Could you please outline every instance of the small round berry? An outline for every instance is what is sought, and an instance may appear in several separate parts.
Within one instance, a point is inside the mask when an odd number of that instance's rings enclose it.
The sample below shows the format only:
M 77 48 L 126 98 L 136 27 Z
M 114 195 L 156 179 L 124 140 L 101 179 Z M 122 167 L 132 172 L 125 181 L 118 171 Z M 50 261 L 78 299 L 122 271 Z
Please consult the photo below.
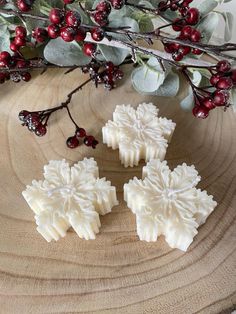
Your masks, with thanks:
M 98 41 L 102 41 L 104 39 L 105 33 L 101 28 L 97 27 L 92 29 L 91 30 L 91 36 L 93 40 Z
M 91 146 L 92 146 L 93 149 L 96 149 L 96 146 L 100 143 L 95 139 L 94 139 Z
M 26 110 L 22 110 L 18 115 L 20 121 L 25 122 L 27 118 L 27 117 L 30 113 L 30 112 Z
M 38 27 L 36 28 L 32 31 L 32 37 L 38 42 L 42 43 L 48 38 L 48 34 L 47 30 L 43 28 Z
M 179 49 L 179 50 L 184 56 L 190 53 L 191 52 L 191 48 L 188 46 L 181 46 Z
M 75 40 L 78 42 L 84 41 L 86 37 L 86 30 L 83 28 L 81 27 L 76 30 Z
M 10 43 L 10 48 L 13 52 L 17 52 L 19 50 L 19 46 L 17 45 L 13 42 Z
M 201 33 L 197 30 L 194 29 L 192 32 L 192 33 L 190 38 L 192 42 L 199 42 L 201 39 Z
M 210 79 L 210 83 L 214 86 L 216 86 L 220 78 L 220 75 L 218 74 L 214 74 L 216 75 L 212 75 Z
M 231 89 L 233 85 L 232 79 L 229 77 L 221 77 L 218 82 L 217 84 L 217 88 L 220 89 Z
M 190 39 L 192 34 L 193 28 L 191 26 L 187 25 L 183 27 L 181 31 L 181 35 L 180 33 L 182 39 Z
M 17 1 L 17 7 L 18 7 L 20 11 L 25 12 L 30 11 L 31 9 L 31 7 L 33 3 L 32 1 L 18 0 Z
M 87 146 L 92 146 L 93 143 L 95 139 L 93 136 L 86 136 L 84 140 L 84 144 Z
M 226 73 L 224 72 L 229 72 L 231 70 L 231 66 L 230 62 L 229 62 L 226 60 L 221 60 L 223 61 L 219 61 L 216 66 L 217 71 L 219 72 Z
M 103 2 L 98 3 L 96 7 L 96 11 L 99 11 L 106 12 L 108 15 L 111 11 L 111 6 L 110 2 L 106 1 L 101 1 Z
M 183 19 L 177 18 L 173 21 L 173 22 L 172 26 L 173 30 L 177 31 L 177 32 L 182 30 L 183 26 L 185 26 L 185 21 Z
M 47 132 L 47 130 L 46 126 L 41 123 L 39 123 L 35 129 L 35 134 L 40 137 L 44 136 Z
M 0 54 L 0 61 L 8 61 L 8 63 L 11 59 L 11 56 L 9 52 L 5 51 L 2 51 Z
M 77 148 L 79 145 L 79 141 L 76 136 L 71 136 L 73 137 L 69 137 L 66 142 L 66 144 L 68 147 L 69 148 L 74 149 L 72 148 Z
M 171 5 L 170 3 L 170 10 L 173 11 L 177 11 L 178 9 L 178 5 L 176 3 L 172 3 Z
M 70 42 L 74 40 L 75 38 L 76 33 L 75 29 L 71 27 L 65 26 L 66 27 L 62 27 L 60 31 L 60 35 L 63 40 L 67 42 Z
M 195 117 L 204 119 L 208 117 L 209 113 L 209 109 L 202 105 L 198 106 L 195 106 L 192 111 L 192 112 Z
M 106 61 L 105 67 L 108 72 L 113 72 L 115 68 L 115 64 L 114 66 L 113 62 L 109 61 L 107 63 Z
M 79 13 L 80 12 L 74 11 L 69 11 L 67 13 L 66 12 L 65 21 L 68 26 L 75 27 L 79 27 L 81 23 L 81 17 Z
M 76 134 L 76 137 L 80 138 L 84 138 L 86 136 L 86 132 L 85 129 L 81 128 L 78 128 L 76 131 L 75 136 Z
M 47 31 L 48 29 L 48 34 L 50 38 L 55 39 L 60 35 L 60 28 L 59 26 L 55 24 L 51 24 L 50 26 L 49 24 Z
M 213 100 L 215 105 L 218 106 L 223 106 L 227 105 L 227 104 L 229 100 L 229 92 L 225 90 L 217 90 L 215 91 L 213 96 L 214 96 Z
M 195 48 L 193 50 L 192 48 L 192 53 L 196 55 L 201 55 L 203 53 L 202 50 Z
M 17 37 L 24 38 L 26 37 L 27 33 L 26 28 L 22 26 L 17 26 L 15 29 L 15 33 Z
M 196 25 L 198 23 L 200 16 L 199 10 L 196 8 L 192 8 L 188 9 L 186 16 L 186 23 L 192 25 Z
M 124 6 L 125 2 L 124 0 L 110 0 L 111 4 L 114 9 L 118 10 L 122 8 Z
M 64 17 L 64 14 L 62 10 L 57 8 L 52 8 L 54 9 L 51 9 L 49 16 L 50 22 L 53 24 L 59 24 L 63 21 Z
M 18 47 L 22 47 L 26 45 L 26 41 L 25 38 L 23 38 L 16 36 L 14 40 L 14 42 Z
M 84 54 L 90 57 L 93 57 L 95 54 L 97 50 L 97 45 L 92 43 L 85 43 L 83 47 L 83 50 Z
M 109 23 L 107 13 L 102 11 L 97 11 L 92 15 L 93 17 L 95 22 L 101 26 L 103 27 L 107 25 Z
M 22 68 L 26 68 L 29 64 L 30 63 L 26 60 L 20 59 L 22 60 L 17 60 L 16 65 L 16 67 L 22 69 Z
M 177 61 L 177 62 L 182 60 L 184 56 L 183 52 L 180 50 L 177 51 L 172 54 L 172 58 L 176 61 Z
M 26 73 L 21 74 L 21 79 L 26 82 L 29 82 L 31 79 L 31 74 L 28 72 L 24 72 Z
M 213 100 L 214 99 L 212 99 L 208 97 L 209 98 L 205 98 L 203 101 L 203 105 L 207 108 L 209 109 L 207 110 L 211 110 L 215 108 L 215 104 Z

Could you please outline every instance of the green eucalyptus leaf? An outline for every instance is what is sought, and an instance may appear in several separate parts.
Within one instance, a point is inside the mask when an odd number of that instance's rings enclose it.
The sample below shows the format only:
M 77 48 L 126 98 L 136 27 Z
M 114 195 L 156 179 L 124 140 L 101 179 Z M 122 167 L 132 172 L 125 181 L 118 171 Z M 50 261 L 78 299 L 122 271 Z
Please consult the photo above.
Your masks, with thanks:
M 67 43 L 60 38 L 58 38 L 54 40 L 50 40 L 44 49 L 44 55 L 45 59 L 49 62 L 60 66 L 64 66 L 83 65 L 88 64 L 91 60 L 92 59 L 84 55 L 82 51 L 80 46 L 75 42 Z
M 232 37 L 233 28 L 234 16 L 231 12 L 223 12 L 222 15 L 225 21 L 225 29 L 224 38 L 226 42 L 230 41 Z
M 1 25 L 0 28 L 0 51 L 9 51 L 10 53 L 10 47 L 9 49 L 10 43 L 10 34 L 8 30 L 6 25 Z
M 210 40 L 218 25 L 219 21 L 219 16 L 217 13 L 213 12 L 210 13 L 202 19 L 198 26 L 198 30 L 201 32 L 203 37 L 201 41 L 203 43 L 208 43 Z
M 117 65 L 121 64 L 130 53 L 129 49 L 118 48 L 101 44 L 98 45 L 99 49 L 105 60 L 110 61 Z M 139 28 L 138 24 L 135 20 L 128 17 L 122 17 L 124 18 L 116 19 L 112 20 L 109 26 L 112 27 L 116 28 L 126 26 L 131 27 L 128 29 L 135 32 L 139 32 Z M 124 35 L 110 33 L 111 36 L 117 40 L 126 41 L 128 40 L 126 36 Z
M 183 99 L 180 103 L 181 108 L 186 111 L 191 111 L 193 109 L 194 105 L 194 96 L 191 88 L 190 87 L 188 96 Z
M 199 2 L 199 0 L 196 0 L 191 3 L 191 7 L 195 7 L 199 9 L 202 18 L 203 17 L 207 15 L 211 12 L 218 6 L 218 2 L 215 0 L 204 0 L 203 2 Z

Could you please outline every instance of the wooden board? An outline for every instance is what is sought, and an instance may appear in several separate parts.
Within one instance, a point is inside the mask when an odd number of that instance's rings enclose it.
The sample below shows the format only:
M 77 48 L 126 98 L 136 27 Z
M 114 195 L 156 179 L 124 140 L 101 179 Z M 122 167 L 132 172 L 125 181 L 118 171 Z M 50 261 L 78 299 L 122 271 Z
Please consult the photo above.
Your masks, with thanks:
M 85 79 L 77 70 L 65 76 L 62 71 L 51 70 L 27 84 L 14 85 L 12 82 L 0 87 L 0 161 L 1 169 L 0 192 L 0 313 L 161 313 L 230 313 L 235 309 L 236 299 L 236 225 L 235 221 L 236 217 L 236 167 L 235 163 L 236 149 L 236 132 L 235 115 L 231 109 L 226 114 L 221 110 L 215 110 L 207 120 L 201 121 L 182 111 L 179 107 L 179 101 L 184 94 L 184 90 L 175 98 L 155 98 L 142 96 L 134 91 L 128 78 L 124 81 L 122 86 L 111 92 L 104 91 L 102 87 L 96 90 L 92 84 L 83 89 L 73 100 L 72 111 L 77 121 L 101 140 L 101 128 L 112 115 L 114 109 L 117 104 L 130 103 L 135 106 L 142 101 L 154 101 L 160 109 L 160 114 L 172 119 L 178 124 L 167 154 L 168 163 L 172 168 L 185 161 L 189 164 L 194 163 L 202 176 L 200 187 L 207 190 L 220 204 L 199 231 L 187 253 L 169 248 L 162 237 L 155 243 L 140 242 L 136 234 L 135 217 L 123 202 L 123 184 L 135 175 L 140 177 L 143 164 L 138 167 L 125 169 L 121 165 L 118 158 L 118 151 L 114 151 L 101 144 L 95 151 L 83 146 L 75 150 L 66 149 L 65 141 L 74 131 L 65 112 L 57 112 L 51 124 L 49 134 L 43 138 L 37 138 L 18 123 L 17 113 L 22 109 L 40 109 L 54 106 L 60 103 L 68 92 Z M 101 218 L 102 226 L 96 241 L 81 241 L 74 232 L 70 231 L 66 237 L 58 242 L 47 243 L 36 231 L 33 214 L 21 196 L 22 189 L 33 180 L 41 178 L 43 165 L 51 159 L 65 158 L 72 163 L 80 160 L 85 156 L 94 156 L 100 168 L 100 175 L 105 176 L 117 187 L 120 205 L 114 208 L 111 214 Z

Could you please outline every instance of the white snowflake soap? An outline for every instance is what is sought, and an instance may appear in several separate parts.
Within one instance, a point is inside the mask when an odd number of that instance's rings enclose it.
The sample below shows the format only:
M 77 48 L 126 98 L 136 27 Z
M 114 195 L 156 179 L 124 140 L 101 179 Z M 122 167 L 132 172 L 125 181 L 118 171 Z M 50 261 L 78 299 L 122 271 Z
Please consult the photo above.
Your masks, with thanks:
M 44 180 L 38 181 L 34 180 L 31 186 L 27 186 L 26 190 L 22 193 L 25 199 L 35 214 L 35 218 L 37 226 L 37 231 L 49 242 L 53 239 L 57 241 L 60 237 L 64 237 L 68 229 L 72 227 L 80 238 L 88 239 L 95 239 L 95 234 L 99 232 L 100 223 L 99 214 L 104 215 L 110 212 L 112 207 L 118 204 L 115 187 L 111 186 L 111 183 L 104 178 L 100 179 L 98 176 L 98 167 L 96 161 L 92 158 L 88 159 L 86 158 L 70 168 L 69 164 L 64 160 L 59 161 L 51 160 L 48 165 L 44 166 Z
M 202 191 L 196 187 L 201 178 L 193 165 L 188 167 L 185 163 L 178 166 L 172 171 L 168 168 L 166 160 L 162 162 L 157 159 L 152 159 L 143 169 L 143 180 L 134 178 L 124 185 L 124 197 L 128 206 L 136 216 L 137 232 L 140 240 L 149 241 L 156 241 L 159 235 L 164 235 L 166 240 L 170 247 L 186 251 L 193 240 L 194 236 L 198 233 L 197 228 L 206 221 L 207 218 L 217 205 L 212 196 L 209 196 L 206 191 Z
M 121 162 L 126 167 L 130 166 L 132 167 L 137 165 L 141 159 L 145 159 L 147 161 L 154 158 L 158 158 L 162 161 L 165 157 L 167 148 L 175 128 L 176 124 L 170 120 L 158 117 L 158 108 L 151 103 L 143 103 L 138 106 L 137 111 L 130 105 L 118 105 L 113 114 L 113 121 L 108 121 L 102 130 L 103 136 L 103 142 L 114 150 L 118 148 Z

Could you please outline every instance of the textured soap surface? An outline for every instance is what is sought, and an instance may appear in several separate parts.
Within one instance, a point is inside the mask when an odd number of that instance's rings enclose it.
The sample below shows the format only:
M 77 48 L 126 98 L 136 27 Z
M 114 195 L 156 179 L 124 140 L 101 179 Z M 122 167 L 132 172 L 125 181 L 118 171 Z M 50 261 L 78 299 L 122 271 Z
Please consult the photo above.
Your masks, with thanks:
M 115 187 L 111 186 L 111 183 L 104 178 L 98 178 L 98 167 L 96 162 L 93 158 L 85 159 L 80 161 L 70 168 L 69 164 L 64 160 L 57 161 L 55 160 L 50 161 L 49 164 L 44 166 L 44 180 L 38 181 L 34 180 L 31 186 L 27 186 L 26 190 L 22 192 L 23 196 L 35 214 L 35 218 L 37 226 L 37 231 L 49 242 L 53 239 L 57 241 L 60 237 L 64 237 L 68 229 L 72 227 L 80 238 L 89 239 L 95 239 L 95 235 L 99 232 L 100 223 L 99 214 L 104 215 L 110 212 L 112 207 L 118 204 Z
M 135 177 L 124 185 L 124 197 L 128 206 L 136 216 L 137 232 L 140 240 L 149 241 L 156 241 L 159 235 L 164 235 L 166 241 L 170 247 L 186 251 L 193 240 L 194 236 L 198 233 L 197 228 L 206 221 L 207 218 L 217 205 L 212 196 L 209 196 L 206 191 L 202 191 L 196 187 L 201 178 L 194 166 L 188 166 L 184 164 L 177 166 L 172 172 L 169 168 L 166 161 L 161 161 L 157 159 L 152 159 L 143 169 L 143 179 L 141 180 Z
M 173 134 L 176 124 L 169 119 L 158 117 L 158 108 L 151 103 L 143 103 L 138 106 L 137 111 L 130 105 L 118 105 L 113 114 L 113 121 L 109 120 L 103 128 L 102 130 L 103 136 L 103 142 L 113 149 L 119 149 L 119 154 L 121 162 L 125 167 L 131 166 L 132 167 L 137 165 L 142 158 L 148 161 L 154 158 L 158 158 L 162 161 L 165 157 L 167 148 Z

